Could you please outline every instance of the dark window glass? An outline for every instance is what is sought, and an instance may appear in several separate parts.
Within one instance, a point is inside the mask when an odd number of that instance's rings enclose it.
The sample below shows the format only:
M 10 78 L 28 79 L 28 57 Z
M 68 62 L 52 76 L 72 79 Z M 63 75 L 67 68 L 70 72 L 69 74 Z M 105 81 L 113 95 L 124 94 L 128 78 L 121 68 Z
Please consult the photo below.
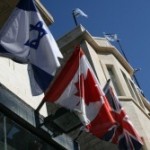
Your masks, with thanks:
M 19 125 L 13 121 L 6 117 L 1 113 L 0 114 L 0 150 L 55 150 L 55 148 L 50 145 L 30 132 Z
M 8 145 L 12 148 L 16 150 L 53 150 L 55 149 L 42 140 L 28 131 L 23 128 L 14 122 L 8 119 L 7 120 L 7 139 Z
M 128 79 L 124 73 L 122 71 L 123 76 L 125 80 L 129 90 L 133 98 L 135 98 L 135 95 L 133 90 Z
M 118 84 L 118 79 L 117 81 L 116 75 L 114 71 L 112 66 L 108 66 L 107 68 L 109 75 L 114 87 L 116 92 L 118 96 L 122 96 L 122 94 L 120 88 Z

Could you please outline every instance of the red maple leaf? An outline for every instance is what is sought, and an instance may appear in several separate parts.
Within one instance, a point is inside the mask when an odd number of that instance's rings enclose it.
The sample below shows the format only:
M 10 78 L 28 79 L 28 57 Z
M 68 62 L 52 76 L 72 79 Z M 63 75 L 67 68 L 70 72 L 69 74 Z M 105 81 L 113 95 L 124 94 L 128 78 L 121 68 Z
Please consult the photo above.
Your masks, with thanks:
M 88 103 L 99 101 L 100 99 L 101 93 L 95 80 L 94 77 L 89 69 L 88 68 L 87 75 L 86 79 L 84 79 L 84 75 L 82 74 L 81 74 L 77 83 L 75 83 L 75 85 L 78 90 L 78 91 L 75 95 L 80 97 L 83 98 L 83 99 L 88 106 L 90 104 Z

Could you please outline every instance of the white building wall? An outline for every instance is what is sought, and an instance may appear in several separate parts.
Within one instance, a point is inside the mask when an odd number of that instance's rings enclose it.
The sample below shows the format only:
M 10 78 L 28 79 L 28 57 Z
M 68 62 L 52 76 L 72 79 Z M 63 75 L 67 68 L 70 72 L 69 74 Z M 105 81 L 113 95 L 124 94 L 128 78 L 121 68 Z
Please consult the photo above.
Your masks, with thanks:
M 100 64 L 101 63 L 99 57 L 95 51 L 91 46 L 91 45 L 86 42 L 85 46 L 82 42 L 82 49 L 86 51 L 84 51 L 86 56 L 86 58 L 87 56 L 90 63 L 92 66 L 93 70 L 94 70 L 96 75 L 99 80 L 100 83 L 102 87 L 106 84 L 106 80 L 107 81 L 104 72 L 103 74 L 103 69 Z M 88 50 L 88 51 L 86 50 L 87 48 Z
M 19 97 L 25 102 L 29 105 L 35 109 L 37 108 L 43 97 L 43 94 L 38 96 L 32 96 L 31 90 L 30 87 L 29 78 L 27 70 L 27 65 L 23 64 L 20 64 L 15 62 L 10 59 L 4 58 L 5 57 L 0 57 L 0 83 L 2 84 L 11 91 Z M 44 105 L 40 111 L 41 114 L 45 116 L 47 115 L 46 105 Z

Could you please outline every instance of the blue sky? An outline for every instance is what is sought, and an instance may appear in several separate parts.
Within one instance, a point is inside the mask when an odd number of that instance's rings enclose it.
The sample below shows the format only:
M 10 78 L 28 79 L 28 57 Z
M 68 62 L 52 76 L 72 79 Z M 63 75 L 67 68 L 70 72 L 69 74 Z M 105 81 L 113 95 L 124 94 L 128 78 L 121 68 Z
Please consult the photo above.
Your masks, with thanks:
M 129 61 L 133 68 L 141 68 L 141 71 L 137 72 L 136 76 L 141 87 L 145 94 L 146 98 L 150 100 L 150 91 L 149 93 L 150 81 L 149 79 L 150 75 L 149 63 L 150 59 L 150 22 L 150 1 L 148 0 L 89 0 L 88 1 L 82 0 L 64 0 L 66 1 L 58 0 L 41 0 L 42 3 L 53 16 L 55 21 L 53 25 L 50 26 L 50 29 L 55 39 L 58 39 L 66 33 L 73 29 L 75 26 L 74 21 L 72 15 L 72 10 L 76 8 L 80 8 L 82 10 L 88 15 L 88 19 L 82 17 L 78 17 L 78 22 L 84 26 L 93 36 L 97 36 L 99 37 L 103 36 L 103 32 L 110 33 L 116 33 L 120 40 L 123 49 Z

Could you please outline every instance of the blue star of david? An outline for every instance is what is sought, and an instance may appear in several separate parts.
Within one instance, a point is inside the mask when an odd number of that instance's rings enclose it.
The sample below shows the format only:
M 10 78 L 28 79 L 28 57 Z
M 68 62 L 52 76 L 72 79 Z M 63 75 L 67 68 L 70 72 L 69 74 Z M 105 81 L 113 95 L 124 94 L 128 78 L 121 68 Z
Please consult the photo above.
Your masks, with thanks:
M 39 45 L 41 38 L 46 34 L 48 33 L 43 29 L 43 23 L 44 22 L 40 21 L 35 25 L 30 24 L 30 31 L 31 31 L 33 30 L 38 31 L 38 35 L 36 39 L 31 40 L 29 39 L 25 44 L 25 45 L 35 49 L 37 49 Z

